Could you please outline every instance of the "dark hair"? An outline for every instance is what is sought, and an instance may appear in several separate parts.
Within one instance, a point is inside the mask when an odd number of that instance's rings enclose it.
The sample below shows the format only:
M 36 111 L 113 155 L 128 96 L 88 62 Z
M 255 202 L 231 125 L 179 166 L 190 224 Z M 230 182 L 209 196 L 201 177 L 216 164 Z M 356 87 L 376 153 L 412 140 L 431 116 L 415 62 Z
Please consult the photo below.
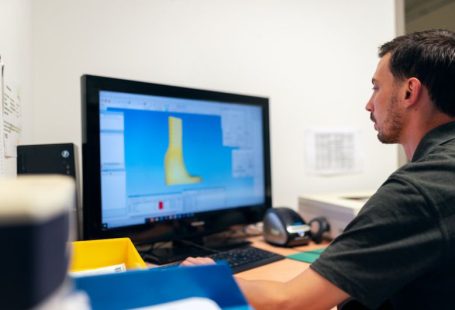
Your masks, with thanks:
M 426 31 L 416 32 L 398 37 L 380 46 L 379 51 L 379 56 L 382 57 L 389 53 L 391 54 L 390 65 L 391 72 L 396 79 L 400 80 L 412 77 L 419 79 L 423 85 L 427 87 L 431 99 L 437 108 L 441 111 L 451 116 L 455 116 L 455 32 L 444 30 L 428 30 Z

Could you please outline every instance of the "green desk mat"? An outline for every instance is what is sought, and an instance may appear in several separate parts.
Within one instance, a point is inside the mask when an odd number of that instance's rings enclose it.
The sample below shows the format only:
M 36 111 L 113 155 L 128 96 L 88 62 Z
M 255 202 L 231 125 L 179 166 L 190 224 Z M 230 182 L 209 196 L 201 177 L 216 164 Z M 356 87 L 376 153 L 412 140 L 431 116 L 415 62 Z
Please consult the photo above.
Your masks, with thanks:
M 320 255 L 325 249 L 326 248 L 321 248 L 314 250 L 301 252 L 299 253 L 293 254 L 286 256 L 287 258 L 308 263 L 313 263 Z

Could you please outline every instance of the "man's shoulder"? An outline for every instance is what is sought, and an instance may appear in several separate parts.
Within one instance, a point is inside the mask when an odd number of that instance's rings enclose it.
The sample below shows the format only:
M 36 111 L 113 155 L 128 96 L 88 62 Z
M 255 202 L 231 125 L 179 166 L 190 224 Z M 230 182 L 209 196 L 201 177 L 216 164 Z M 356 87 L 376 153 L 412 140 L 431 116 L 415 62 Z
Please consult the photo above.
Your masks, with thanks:
M 414 211 L 420 209 L 425 212 L 429 212 L 435 215 L 443 215 L 449 213 L 455 213 L 455 207 L 452 202 L 455 202 L 455 190 L 452 188 L 455 183 L 455 140 L 450 147 L 454 150 L 449 152 L 445 151 L 438 152 L 443 148 L 448 148 L 444 145 L 440 145 L 422 159 L 408 163 L 397 170 L 386 180 L 377 192 L 376 197 L 372 197 L 370 203 L 381 206 L 382 210 L 392 208 L 404 210 L 408 209 Z
M 441 175 L 443 175 L 449 178 L 455 178 L 455 139 L 443 144 L 436 146 L 424 156 L 416 160 L 409 162 L 396 170 L 395 172 L 390 175 L 389 179 L 402 179 L 412 183 L 422 181 L 422 177 L 427 178 L 435 178 L 440 179 Z

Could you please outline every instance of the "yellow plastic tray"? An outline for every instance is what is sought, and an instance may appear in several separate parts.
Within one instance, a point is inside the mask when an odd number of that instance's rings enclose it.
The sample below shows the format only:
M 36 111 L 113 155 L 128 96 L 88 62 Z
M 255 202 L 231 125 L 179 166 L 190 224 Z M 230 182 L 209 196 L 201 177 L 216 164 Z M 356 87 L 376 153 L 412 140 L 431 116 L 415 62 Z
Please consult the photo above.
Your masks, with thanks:
M 70 271 L 74 272 L 110 266 L 124 263 L 126 268 L 129 269 L 146 268 L 147 266 L 139 254 L 129 238 L 116 238 L 112 239 L 104 239 L 84 241 L 77 241 L 73 242 L 73 250 Z

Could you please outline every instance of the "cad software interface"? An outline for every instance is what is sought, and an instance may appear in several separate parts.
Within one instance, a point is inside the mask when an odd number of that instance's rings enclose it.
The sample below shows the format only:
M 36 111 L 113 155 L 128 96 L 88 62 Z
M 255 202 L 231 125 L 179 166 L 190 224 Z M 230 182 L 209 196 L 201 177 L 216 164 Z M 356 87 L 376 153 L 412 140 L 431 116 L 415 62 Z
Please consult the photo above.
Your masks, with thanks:
M 101 163 L 102 219 L 104 229 L 186 217 L 200 212 L 255 205 L 263 203 L 265 199 L 264 186 L 265 178 L 264 174 L 262 109 L 257 106 L 198 100 L 143 95 L 105 91 L 100 91 L 100 141 Z

